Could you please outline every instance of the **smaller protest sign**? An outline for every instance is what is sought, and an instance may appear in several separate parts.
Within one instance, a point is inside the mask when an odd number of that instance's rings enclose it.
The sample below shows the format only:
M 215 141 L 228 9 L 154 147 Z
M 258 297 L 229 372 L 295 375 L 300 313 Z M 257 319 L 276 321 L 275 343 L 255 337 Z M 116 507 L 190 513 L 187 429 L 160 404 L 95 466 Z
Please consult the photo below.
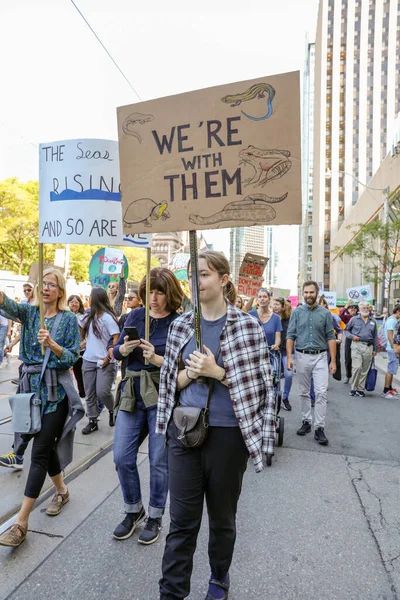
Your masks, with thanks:
M 326 300 L 328 304 L 329 309 L 331 309 L 336 308 L 337 296 L 337 292 L 325 291 L 320 295 L 323 295 Z
M 121 273 L 124 262 L 124 255 L 122 251 L 118 249 L 114 248 L 106 248 L 104 254 L 103 262 L 101 264 L 103 274 L 117 274 Z
M 189 261 L 190 257 L 190 253 L 179 253 L 174 256 L 172 265 L 171 269 L 178 280 L 183 281 L 188 281 L 188 277 L 187 268 Z
M 273 298 L 279 297 L 286 298 L 288 299 L 290 295 L 290 289 L 286 289 L 275 287 L 271 287 L 270 290 L 271 294 Z
M 32 263 L 30 269 L 28 277 L 28 282 L 32 283 L 37 284 L 39 280 L 39 264 L 37 263 Z M 44 271 L 51 268 L 59 270 L 62 273 L 64 273 L 64 267 L 58 266 L 56 266 L 50 263 L 44 263 L 43 266 L 43 271 Z
M 353 300 L 357 302 L 363 301 L 369 301 L 373 299 L 371 287 L 369 284 L 362 286 L 356 286 L 346 289 L 346 293 L 348 298 Z
M 299 302 L 299 297 L 297 296 L 289 296 L 289 298 L 288 299 L 291 304 L 292 308 L 296 308 L 298 306 Z
M 252 297 L 257 295 L 259 289 L 262 287 L 263 275 L 268 259 L 267 257 L 257 255 L 250 253 L 246 253 L 241 265 L 239 272 L 238 289 L 238 293 L 245 296 Z
M 94 254 L 91 260 L 89 267 L 89 278 L 91 282 L 92 286 L 99 285 L 106 288 L 110 282 L 119 282 L 120 277 L 118 273 L 108 274 L 103 272 L 104 259 L 106 250 L 105 248 L 101 248 Z M 128 279 L 129 271 L 128 262 L 125 256 L 123 254 L 124 266 L 124 275 L 126 280 Z

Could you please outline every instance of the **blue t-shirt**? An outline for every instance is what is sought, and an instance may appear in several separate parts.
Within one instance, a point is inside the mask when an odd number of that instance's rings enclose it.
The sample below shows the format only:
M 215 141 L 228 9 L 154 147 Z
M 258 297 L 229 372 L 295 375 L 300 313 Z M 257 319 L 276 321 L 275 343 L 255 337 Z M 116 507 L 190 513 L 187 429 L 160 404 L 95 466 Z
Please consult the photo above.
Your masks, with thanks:
M 386 351 L 387 351 L 395 352 L 390 344 L 388 337 L 388 331 L 393 331 L 394 336 L 399 324 L 399 323 L 396 317 L 392 316 L 386 320 L 386 321 L 383 326 L 384 328 L 387 345 L 386 343 Z
M 261 321 L 258 315 L 257 309 L 252 309 L 248 314 L 259 321 L 259 322 L 263 327 L 266 337 L 268 346 L 271 346 L 275 344 L 275 332 L 282 332 L 283 329 L 280 317 L 276 313 L 272 313 L 272 314 L 268 322 L 264 323 Z
M 214 389 L 210 400 L 209 411 L 209 425 L 221 427 L 238 427 L 238 422 L 233 409 L 228 387 L 214 379 Z M 208 321 L 202 318 L 202 329 L 203 343 L 216 356 L 220 343 L 220 336 L 226 322 L 226 315 L 214 321 Z M 205 407 L 208 394 L 208 385 L 203 384 L 199 384 L 195 381 L 181 390 L 179 402 L 183 406 L 193 406 L 201 408 Z M 194 335 L 182 350 L 182 359 L 186 367 L 186 359 L 196 350 L 195 340 Z M 220 352 L 217 362 L 219 366 L 223 366 L 222 356 Z

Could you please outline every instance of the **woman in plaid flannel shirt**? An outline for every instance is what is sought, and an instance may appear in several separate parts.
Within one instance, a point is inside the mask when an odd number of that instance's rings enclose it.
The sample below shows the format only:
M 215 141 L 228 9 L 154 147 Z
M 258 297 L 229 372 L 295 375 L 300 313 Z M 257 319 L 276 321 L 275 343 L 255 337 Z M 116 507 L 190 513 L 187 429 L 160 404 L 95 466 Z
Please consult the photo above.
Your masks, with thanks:
M 167 435 L 169 471 L 170 509 L 171 522 L 162 564 L 163 575 L 160 581 L 160 599 L 165 600 L 185 599 L 189 594 L 194 551 L 202 517 L 204 496 L 206 500 L 209 517 L 209 558 L 211 570 L 207 600 L 219 600 L 228 598 L 230 565 L 232 559 L 236 534 L 236 511 L 244 473 L 250 456 L 258 473 L 263 467 L 262 457 L 264 453 L 272 453 L 275 436 L 275 405 L 267 347 L 264 332 L 258 322 L 227 301 L 227 290 L 234 286 L 229 280 L 230 265 L 222 253 L 206 251 L 199 255 L 199 282 L 204 348 L 204 354 L 195 350 L 193 312 L 183 314 L 171 323 L 161 373 L 156 431 Z M 199 448 L 187 448 L 178 439 L 177 429 L 171 417 L 174 409 L 176 391 L 180 390 L 179 405 L 204 407 L 209 387 L 194 382 L 200 376 L 216 380 L 210 402 L 208 438 Z

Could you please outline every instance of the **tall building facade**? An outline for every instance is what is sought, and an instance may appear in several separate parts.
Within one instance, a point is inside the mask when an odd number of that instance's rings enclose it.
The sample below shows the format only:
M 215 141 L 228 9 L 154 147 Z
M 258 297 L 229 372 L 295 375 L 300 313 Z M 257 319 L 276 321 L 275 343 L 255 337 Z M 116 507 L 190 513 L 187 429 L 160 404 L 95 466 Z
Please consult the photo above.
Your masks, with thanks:
M 265 249 L 265 226 L 255 226 L 253 227 L 244 227 L 232 228 L 230 231 L 230 253 L 231 275 L 234 283 L 237 283 L 241 264 L 246 253 L 250 252 L 261 255 L 264 255 Z
M 391 148 L 395 119 L 400 110 L 400 0 L 320 0 L 315 47 L 314 162 L 312 222 L 312 246 L 313 274 L 318 281 L 323 281 L 325 289 L 330 288 L 331 243 L 363 191 L 362 184 L 368 183 Z
M 269 258 L 264 274 L 264 286 L 269 287 L 274 286 L 277 282 L 276 270 L 277 272 L 279 258 L 275 248 L 274 239 L 274 232 L 277 233 L 277 228 L 271 227 L 265 227 L 265 255 Z
M 314 132 L 315 78 L 315 43 L 309 43 L 306 39 L 306 47 L 303 77 L 302 134 L 302 224 L 299 229 L 300 233 L 299 240 L 299 252 L 298 285 L 301 286 L 303 282 L 313 278 L 312 248 L 313 232 L 313 220 L 312 216 L 313 210 Z

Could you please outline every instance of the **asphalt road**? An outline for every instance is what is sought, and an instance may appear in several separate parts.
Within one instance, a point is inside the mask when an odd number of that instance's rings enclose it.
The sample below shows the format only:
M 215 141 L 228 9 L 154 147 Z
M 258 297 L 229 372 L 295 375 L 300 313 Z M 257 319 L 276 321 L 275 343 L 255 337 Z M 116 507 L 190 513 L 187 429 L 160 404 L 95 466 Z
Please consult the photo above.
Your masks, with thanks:
M 365 399 L 349 397 L 349 386 L 330 380 L 326 433 L 330 442 L 328 447 L 318 446 L 311 433 L 301 439 L 295 433 L 301 422 L 295 382 L 291 399 L 294 411 L 284 414 L 286 430 L 283 448 L 277 449 L 272 466 L 260 474 L 255 474 L 250 463 L 246 474 L 238 512 L 238 534 L 235 554 L 231 570 L 231 600 L 322 598 L 329 600 L 398 600 L 400 596 L 400 521 L 398 516 L 400 471 L 399 425 L 400 417 L 400 400 L 385 400 L 380 397 L 383 378 L 379 375 L 377 390 Z M 156 600 L 165 535 L 168 529 L 168 516 L 164 520 L 164 528 L 160 541 L 153 546 L 143 547 L 137 544 L 137 534 L 123 542 L 118 542 L 110 535 L 124 512 L 110 453 L 70 484 L 71 500 L 57 519 L 49 519 L 40 506 L 33 515 L 27 540 L 17 551 L 0 548 L 0 598 L 9 600 L 102 599 Z M 199 538 L 192 581 L 190 600 L 202 600 L 206 594 L 209 571 L 207 560 L 207 519 L 205 514 Z M 148 459 L 142 453 L 140 471 L 143 483 L 144 499 L 148 498 Z

